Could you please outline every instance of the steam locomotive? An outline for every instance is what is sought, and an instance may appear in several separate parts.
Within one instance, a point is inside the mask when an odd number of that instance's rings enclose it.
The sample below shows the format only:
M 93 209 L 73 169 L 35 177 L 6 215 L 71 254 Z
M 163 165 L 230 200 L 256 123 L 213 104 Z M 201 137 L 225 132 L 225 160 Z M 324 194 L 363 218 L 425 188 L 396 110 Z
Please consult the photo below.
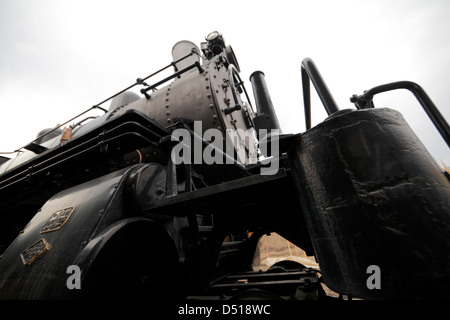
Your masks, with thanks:
M 257 70 L 250 77 L 255 108 L 241 78 L 238 60 L 219 32 L 211 32 L 199 46 L 187 40 L 174 44 L 171 63 L 59 126 L 41 131 L 33 141 L 17 150 L 14 158 L 0 157 L 0 298 L 5 299 L 107 299 L 112 298 L 218 300 L 264 299 L 335 299 L 330 293 L 363 299 L 399 299 L 450 298 L 450 183 L 448 174 L 438 166 L 398 111 L 388 108 L 374 108 L 373 95 L 390 90 L 407 89 L 413 93 L 448 144 L 450 140 L 449 126 L 424 90 L 416 83 L 404 81 L 375 87 L 351 98 L 356 108 L 339 109 L 313 60 L 305 58 L 301 65 L 306 132 L 285 134 L 281 130 L 263 73 Z M 312 268 L 292 259 L 282 259 L 265 270 L 253 270 L 252 261 L 260 239 L 267 234 L 278 234 L 317 260 L 319 268 Z M 316 90 L 329 116 L 321 123 L 311 128 L 310 83 Z M 155 76 L 174 68 L 169 76 L 154 82 Z M 87 116 L 93 109 L 105 111 L 101 116 Z M 111 103 L 108 109 L 101 107 L 106 102 Z

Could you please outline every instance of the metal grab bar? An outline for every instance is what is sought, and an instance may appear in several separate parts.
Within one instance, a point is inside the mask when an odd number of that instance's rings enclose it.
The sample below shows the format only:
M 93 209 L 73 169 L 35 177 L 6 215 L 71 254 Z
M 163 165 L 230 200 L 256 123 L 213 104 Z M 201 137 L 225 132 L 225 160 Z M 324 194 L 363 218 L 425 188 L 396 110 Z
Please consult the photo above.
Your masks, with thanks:
M 312 59 L 306 57 L 302 62 L 301 69 L 303 96 L 305 112 L 306 129 L 311 129 L 311 107 L 310 90 L 310 86 L 309 81 L 312 82 L 326 110 L 328 115 L 330 115 L 340 110 L 339 109 L 331 93 Z
M 160 85 L 174 78 L 178 77 L 182 74 L 194 68 L 198 69 L 200 73 L 204 73 L 204 69 L 203 69 L 198 61 L 196 61 L 196 62 L 189 66 L 179 71 L 178 71 L 154 84 L 145 88 L 141 89 L 140 92 L 145 95 L 147 99 L 150 99 L 150 95 L 147 92 L 154 89 Z
M 409 81 L 401 81 L 397 82 L 381 85 L 368 90 L 361 95 L 353 95 L 349 100 L 354 103 L 357 109 L 373 108 L 374 107 L 372 99 L 375 94 L 398 89 L 406 89 L 413 93 L 416 98 L 421 105 L 428 116 L 447 144 L 450 148 L 450 130 L 449 125 L 425 91 L 423 88 L 416 83 Z

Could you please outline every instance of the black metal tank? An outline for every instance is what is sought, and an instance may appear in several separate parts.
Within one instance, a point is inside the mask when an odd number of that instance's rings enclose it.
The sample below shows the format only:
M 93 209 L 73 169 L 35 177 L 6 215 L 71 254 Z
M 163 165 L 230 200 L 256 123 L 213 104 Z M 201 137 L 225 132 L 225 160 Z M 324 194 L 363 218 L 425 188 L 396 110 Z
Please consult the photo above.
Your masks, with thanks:
M 450 183 L 399 112 L 386 108 L 357 110 L 341 110 L 328 117 L 326 121 L 305 132 L 290 159 L 297 176 L 297 184 L 305 216 L 313 244 L 325 282 L 333 291 L 368 299 L 448 298 L 450 281 Z M 379 269 L 379 289 L 368 286 L 372 265 Z

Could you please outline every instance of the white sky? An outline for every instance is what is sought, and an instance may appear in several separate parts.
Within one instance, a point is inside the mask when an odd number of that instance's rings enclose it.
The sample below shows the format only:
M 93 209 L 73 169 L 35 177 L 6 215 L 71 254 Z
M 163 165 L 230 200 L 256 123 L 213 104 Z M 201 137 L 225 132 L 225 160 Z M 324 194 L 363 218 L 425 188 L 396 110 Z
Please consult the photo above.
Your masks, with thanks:
M 136 78 L 146 76 L 171 62 L 171 48 L 178 40 L 190 40 L 199 45 L 210 31 L 218 30 L 233 48 L 240 64 L 242 77 L 251 93 L 249 75 L 258 69 L 265 73 L 268 86 L 283 132 L 296 133 L 305 131 L 302 97 L 300 67 L 302 59 L 309 56 L 315 61 L 341 109 L 354 106 L 348 101 L 350 96 L 378 85 L 401 80 L 418 82 L 428 93 L 446 119 L 450 119 L 450 78 L 450 0 L 367 0 L 293 1 L 235 0 L 219 1 L 59 0 L 0 0 L 0 151 L 12 151 L 34 139 L 39 130 L 62 123 L 134 82 Z M 375 99 L 376 106 L 388 106 L 400 111 L 437 161 L 450 165 L 450 151 L 416 100 L 408 91 L 402 90 L 381 95 Z M 313 97 L 313 124 L 317 124 L 325 118 L 326 114 L 318 99 Z

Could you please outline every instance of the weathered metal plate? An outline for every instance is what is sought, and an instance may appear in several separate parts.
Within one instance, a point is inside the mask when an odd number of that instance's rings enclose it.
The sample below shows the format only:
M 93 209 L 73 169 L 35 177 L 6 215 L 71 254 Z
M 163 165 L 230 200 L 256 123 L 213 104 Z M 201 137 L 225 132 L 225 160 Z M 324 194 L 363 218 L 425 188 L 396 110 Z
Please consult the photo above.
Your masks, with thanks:
M 53 214 L 41 229 L 40 232 L 41 234 L 58 230 L 66 223 L 75 209 L 75 207 L 69 207 L 58 211 Z
M 41 239 L 26 249 L 20 254 L 23 264 L 28 266 L 30 265 L 37 259 L 47 252 L 51 247 L 49 243 L 43 238 L 41 238 Z

